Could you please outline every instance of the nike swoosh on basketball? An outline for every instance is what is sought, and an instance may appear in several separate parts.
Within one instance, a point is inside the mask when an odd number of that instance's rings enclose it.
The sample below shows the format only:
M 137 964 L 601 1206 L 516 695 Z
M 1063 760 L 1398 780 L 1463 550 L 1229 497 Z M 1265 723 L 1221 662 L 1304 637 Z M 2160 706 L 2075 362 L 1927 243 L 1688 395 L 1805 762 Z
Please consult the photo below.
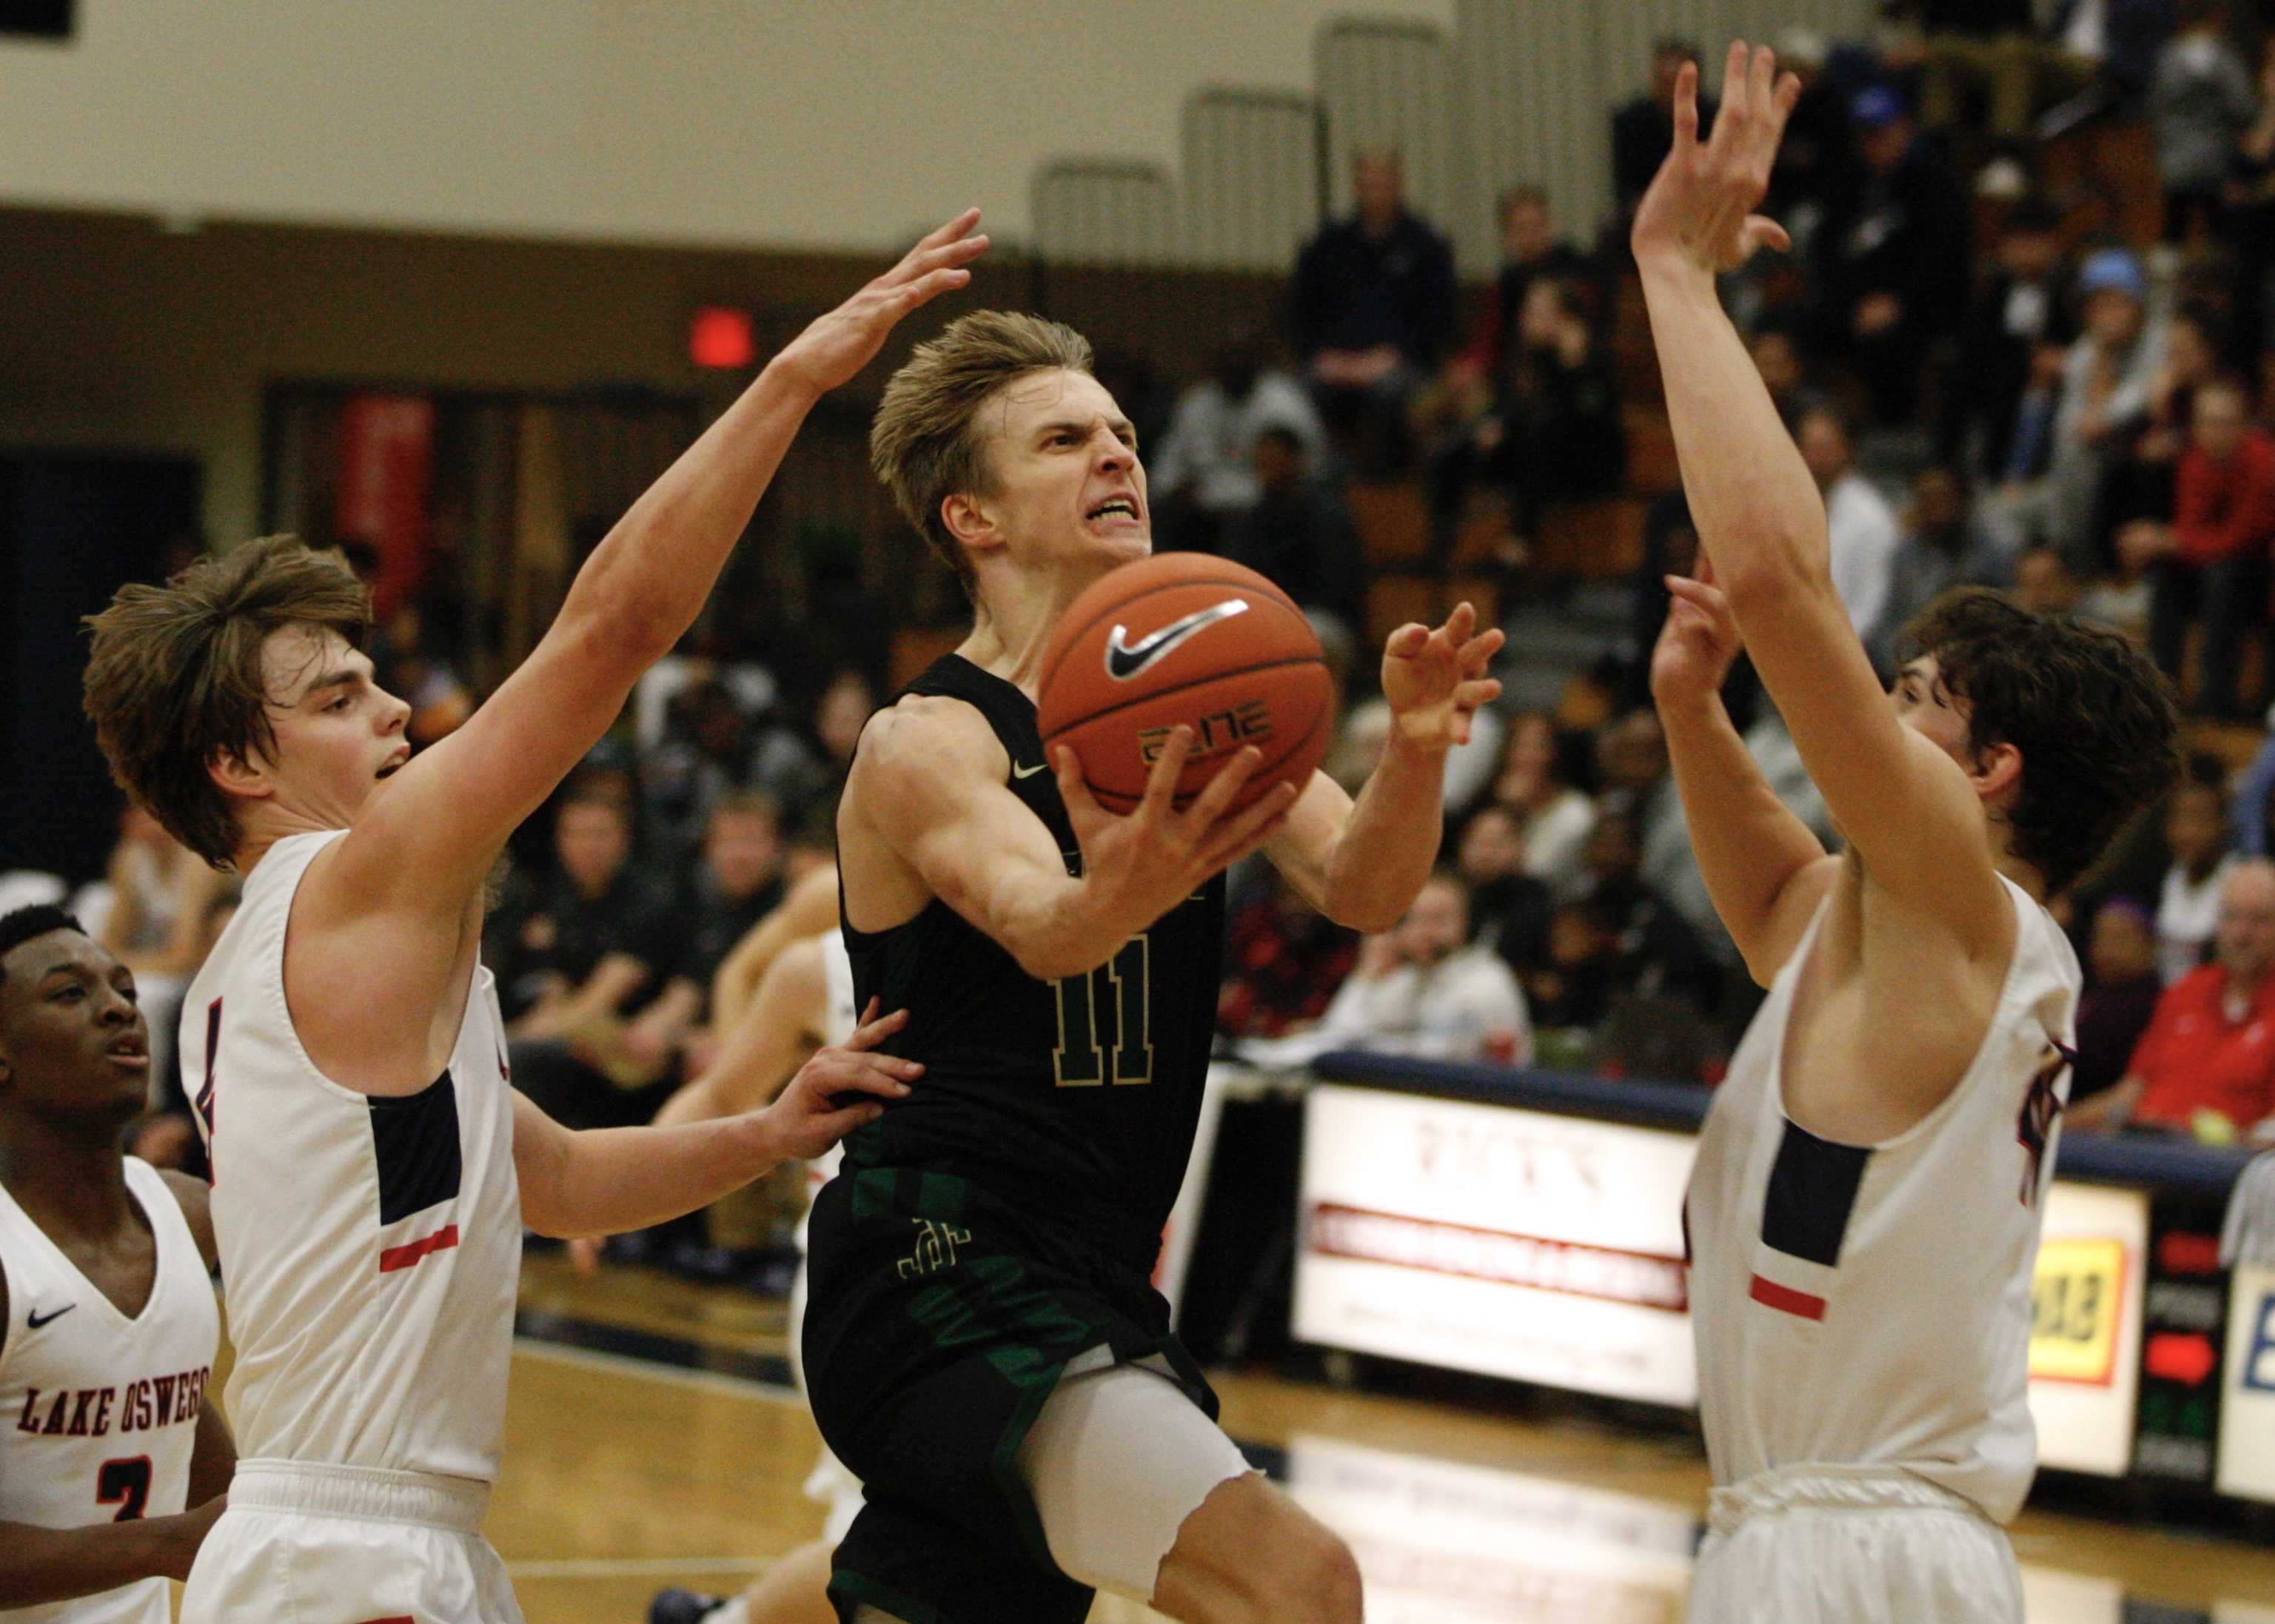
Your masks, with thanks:
M 1120 682 L 1133 679 L 1154 662 L 1209 625 L 1246 612 L 1250 606 L 1245 600 L 1236 598 L 1184 616 L 1131 645 L 1127 643 L 1127 628 L 1118 624 L 1112 629 L 1106 648 L 1106 664 L 1109 676 Z
M 1015 763 L 1013 767 L 1013 778 L 1024 780 L 1048 770 L 1047 764 L 1038 764 L 1031 766 L 1021 766 Z
M 42 1316 L 35 1311 L 27 1315 L 26 1330 L 37 1330 L 52 1322 L 77 1306 L 75 1302 Z

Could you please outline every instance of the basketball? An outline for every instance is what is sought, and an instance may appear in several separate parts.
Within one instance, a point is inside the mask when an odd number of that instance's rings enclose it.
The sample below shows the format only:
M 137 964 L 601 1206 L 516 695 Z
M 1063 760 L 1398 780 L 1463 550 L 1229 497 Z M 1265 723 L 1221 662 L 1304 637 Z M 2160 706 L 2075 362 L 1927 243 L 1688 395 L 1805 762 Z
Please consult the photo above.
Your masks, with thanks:
M 1233 805 L 1244 808 L 1281 782 L 1306 782 L 1324 755 L 1333 725 L 1332 685 L 1321 646 L 1297 605 L 1259 573 L 1214 556 L 1181 551 L 1123 565 L 1084 591 L 1067 609 L 1044 653 L 1038 722 L 1047 752 L 1063 743 L 1075 749 L 1092 794 L 1107 810 L 1126 814 L 1138 804 L 1153 764 L 1176 725 L 1192 729 L 1193 748 L 1177 786 L 1175 805 L 1183 809 L 1228 759 L 1250 744 L 1259 748 L 1265 759 Z

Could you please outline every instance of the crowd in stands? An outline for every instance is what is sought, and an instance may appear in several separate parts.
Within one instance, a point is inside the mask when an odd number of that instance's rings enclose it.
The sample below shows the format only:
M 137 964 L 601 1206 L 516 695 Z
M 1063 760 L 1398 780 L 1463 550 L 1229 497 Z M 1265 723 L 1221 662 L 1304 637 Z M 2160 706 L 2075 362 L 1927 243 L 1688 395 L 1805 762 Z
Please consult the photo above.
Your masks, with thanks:
M 2269 637 L 2275 563 L 2275 60 L 2251 15 L 2191 0 L 1893 0 L 1872 41 L 1784 42 L 1806 86 L 1771 193 L 1795 253 L 1729 282 L 1753 357 L 1825 499 L 1833 577 L 1865 648 L 1893 676 L 1908 619 L 1952 586 L 2004 588 L 2034 608 L 2098 619 L 2141 640 L 2183 694 L 2197 750 L 2188 782 L 2058 907 L 2085 964 L 2073 1128 L 2275 1137 L 2275 746 L 2260 721 L 2275 693 Z M 1698 542 L 1679 491 L 1630 485 L 1635 434 L 1657 399 L 1624 248 L 1624 222 L 1669 143 L 1674 74 L 1695 53 L 1670 40 L 1654 52 L 1648 93 L 1611 118 L 1614 217 L 1592 245 L 1561 233 L 1542 189 L 1514 183 L 1500 204 L 1503 266 L 1467 321 L 1447 238 L 1409 203 L 1396 154 L 1358 156 L 1354 215 L 1326 224 L 1294 262 L 1283 333 L 1239 329 L 1175 400 L 1147 457 L 1158 546 L 1218 551 L 1273 576 L 1311 613 L 1353 699 L 1329 768 L 1355 786 L 1382 744 L 1388 714 L 1367 691 L 1373 559 L 1349 497 L 1356 486 L 1405 485 L 1427 523 L 1419 566 L 1442 581 L 1483 515 L 1500 613 L 1579 602 L 1538 560 L 1539 535 L 1560 505 L 1621 497 L 1648 508 L 1632 572 L 1607 583 L 1616 627 L 1596 658 L 1520 682 L 1449 766 L 1442 867 L 1398 928 L 1364 940 L 1319 918 L 1263 864 L 1235 872 L 1220 1027 L 1227 1051 L 1269 1064 L 1349 1045 L 1442 1059 L 1712 1084 L 1759 997 L 1705 895 L 1643 676 L 1668 601 L 1662 576 L 1695 568 Z M 711 1058 L 713 978 L 790 885 L 831 857 L 835 798 L 883 674 L 847 668 L 802 685 L 712 652 L 668 660 L 642 684 L 631 717 L 517 843 L 485 945 L 511 1032 L 515 1082 L 578 1126 L 638 1122 Z M 179 991 L 227 914 L 229 889 L 132 814 L 90 918 L 161 1000 Z M 474 701 L 406 606 L 380 631 L 381 679 L 412 700 L 421 744 L 447 733 Z M 2111 182 L 2054 178 L 2060 145 L 2113 129 L 2147 132 L 2160 235 L 2128 241 Z M 1742 660 L 1726 697 L 1773 789 L 1832 847 L 1838 838 L 1774 708 Z M 151 1154 L 193 1158 L 191 1137 L 161 1118 L 144 1131 Z M 1519 632 L 1504 664 L 1536 657 Z

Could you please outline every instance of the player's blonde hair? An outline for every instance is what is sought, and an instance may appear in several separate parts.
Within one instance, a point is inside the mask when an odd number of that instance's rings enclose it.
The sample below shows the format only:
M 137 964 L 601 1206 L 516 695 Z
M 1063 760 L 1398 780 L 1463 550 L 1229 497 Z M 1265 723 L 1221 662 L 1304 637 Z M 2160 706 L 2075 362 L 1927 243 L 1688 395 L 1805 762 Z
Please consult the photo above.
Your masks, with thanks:
M 888 381 L 871 430 L 871 465 L 903 513 L 954 570 L 969 595 L 974 587 L 971 562 L 941 518 L 942 503 L 951 495 L 987 493 L 991 480 L 985 437 L 975 427 L 981 406 L 1001 388 L 1024 375 L 1049 369 L 1092 373 L 1094 356 L 1089 341 L 1063 324 L 1017 312 L 982 311 L 964 315 L 919 347 Z
M 106 610 L 86 620 L 94 637 L 84 683 L 84 705 L 116 782 L 181 842 L 216 868 L 229 865 L 238 835 L 230 801 L 210 777 L 208 765 L 217 752 L 246 759 L 275 749 L 261 653 L 270 633 L 295 625 L 336 631 L 352 646 L 361 646 L 369 625 L 368 594 L 338 552 L 313 550 L 291 535 L 253 540 L 191 565 L 163 585 L 136 584 L 121 588 Z

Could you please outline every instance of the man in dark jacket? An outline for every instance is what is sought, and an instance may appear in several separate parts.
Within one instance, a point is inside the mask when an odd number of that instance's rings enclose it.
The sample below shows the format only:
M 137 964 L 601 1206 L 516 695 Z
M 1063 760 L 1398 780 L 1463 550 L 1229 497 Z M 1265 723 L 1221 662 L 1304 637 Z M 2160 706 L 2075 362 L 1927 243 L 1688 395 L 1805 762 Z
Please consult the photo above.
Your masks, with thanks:
M 1294 274 L 1290 310 L 1293 345 L 1331 428 L 1355 440 L 1363 471 L 1388 472 L 1405 460 L 1404 407 L 1408 397 L 1447 351 L 1457 327 L 1458 295 L 1450 246 L 1443 237 L 1404 206 L 1402 168 L 1395 152 L 1360 152 L 1353 162 L 1357 215 L 1326 225 L 1304 250 Z

